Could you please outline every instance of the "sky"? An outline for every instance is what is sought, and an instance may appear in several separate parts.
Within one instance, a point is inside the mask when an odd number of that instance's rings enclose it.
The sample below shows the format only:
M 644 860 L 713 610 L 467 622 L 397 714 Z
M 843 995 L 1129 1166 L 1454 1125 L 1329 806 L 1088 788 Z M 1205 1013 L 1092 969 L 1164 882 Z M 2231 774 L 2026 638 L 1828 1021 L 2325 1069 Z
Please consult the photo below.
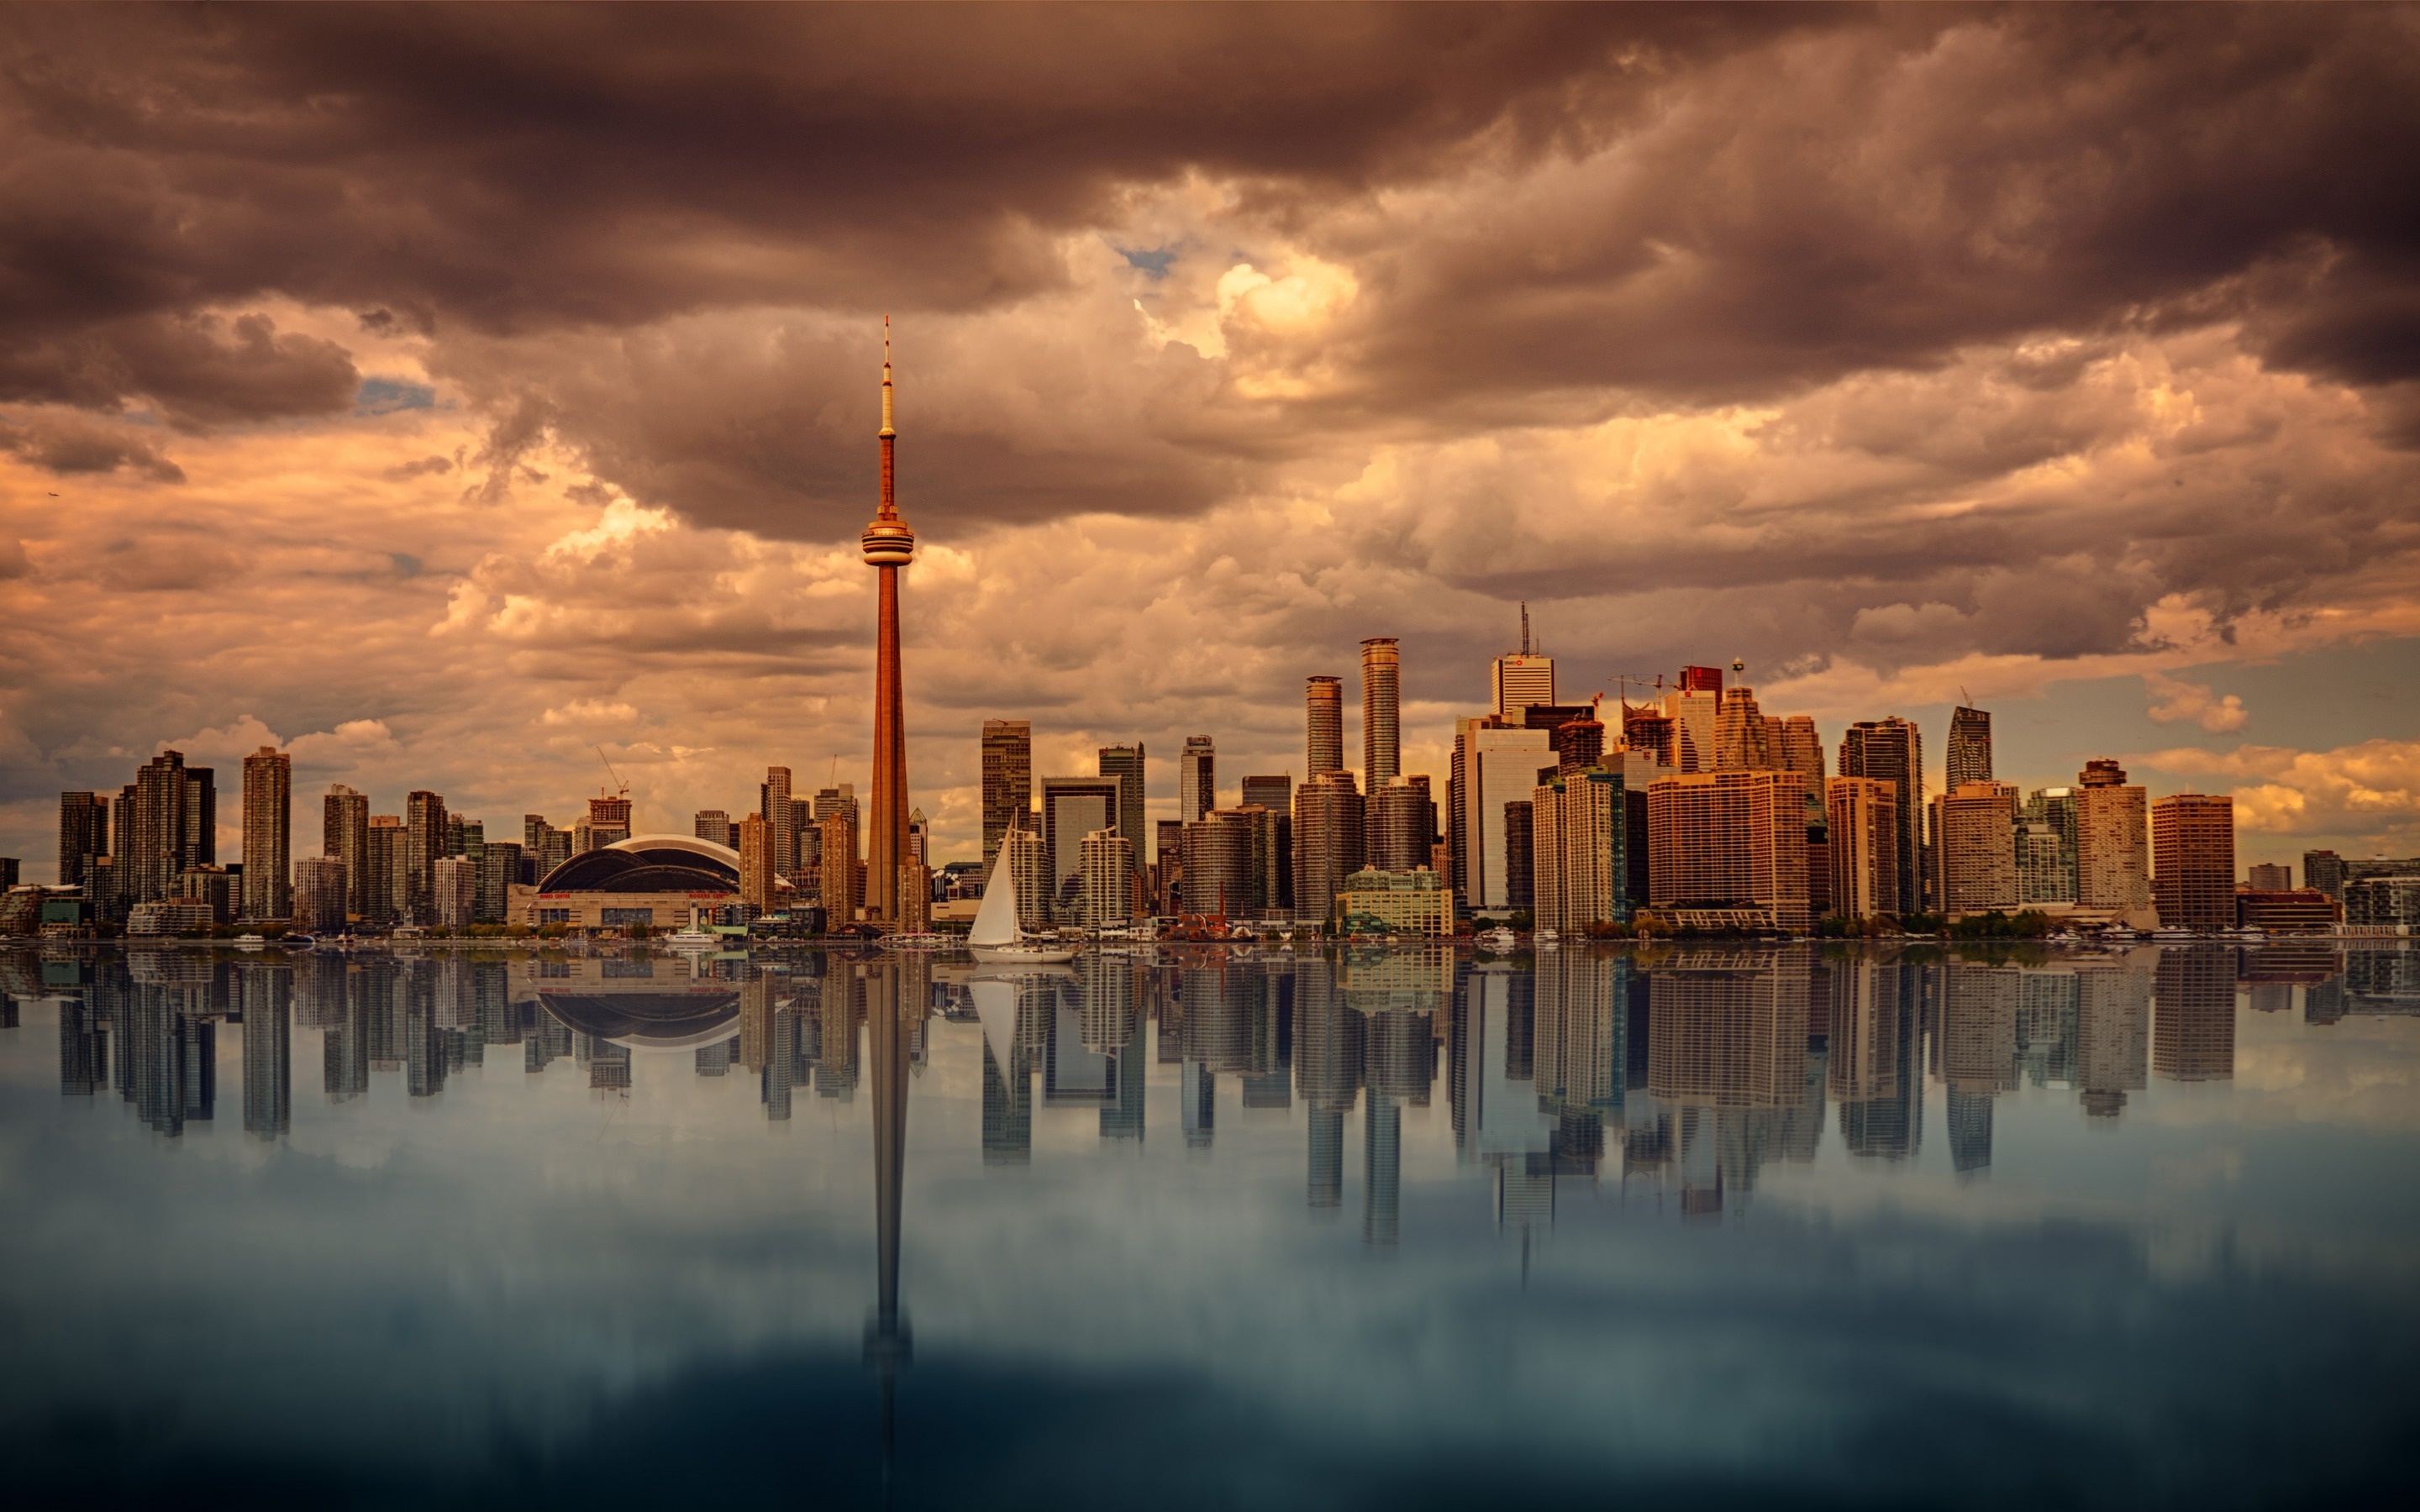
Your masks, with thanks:
M 977 854 L 980 721 L 1032 718 L 1039 773 L 1092 771 L 1099 745 L 1146 742 L 1155 816 L 1171 816 L 1183 738 L 1215 737 L 1222 795 L 1246 773 L 1302 771 L 1302 678 L 1356 674 L 1362 637 L 1403 640 L 1406 771 L 1445 774 L 1453 716 L 1479 712 L 1525 601 L 1572 702 L 1690 663 L 1743 662 L 1765 713 L 1918 719 L 1936 775 L 1953 702 L 1993 711 L 2000 777 L 2033 788 L 2115 755 L 2150 790 L 2235 793 L 2242 861 L 2420 850 L 2420 224 L 2408 167 L 2420 113 L 2420 9 L 1425 8 L 16 8 L 0 17 L 0 852 L 52 875 L 60 790 L 113 790 L 163 747 L 222 770 L 271 741 L 294 755 L 297 856 L 317 850 L 317 795 L 341 780 L 390 813 L 423 786 L 504 835 L 534 810 L 566 825 L 616 769 L 645 829 L 687 830 L 694 809 L 751 810 L 766 765 L 866 785 L 875 584 L 854 544 L 875 503 L 882 316 L 895 335 L 901 510 L 922 540 L 903 590 L 911 789 L 944 860 Z

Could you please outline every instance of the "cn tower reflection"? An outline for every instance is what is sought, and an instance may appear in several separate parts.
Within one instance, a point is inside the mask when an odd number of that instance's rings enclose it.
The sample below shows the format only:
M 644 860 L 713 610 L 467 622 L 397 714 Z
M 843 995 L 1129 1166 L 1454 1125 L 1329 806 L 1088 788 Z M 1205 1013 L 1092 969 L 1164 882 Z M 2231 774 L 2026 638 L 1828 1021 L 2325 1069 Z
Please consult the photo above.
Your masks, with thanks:
M 921 968 L 914 971 L 917 981 L 906 983 L 912 964 L 897 960 L 875 960 L 861 966 L 867 979 L 870 1077 L 873 1088 L 875 1180 L 878 1276 L 876 1308 L 865 1333 L 865 1357 L 876 1379 L 881 1481 L 886 1504 L 891 1494 L 893 1457 L 894 1396 L 897 1374 L 910 1359 L 910 1335 L 899 1301 L 900 1233 L 908 1080 L 908 1014 L 923 1018 L 927 992 Z

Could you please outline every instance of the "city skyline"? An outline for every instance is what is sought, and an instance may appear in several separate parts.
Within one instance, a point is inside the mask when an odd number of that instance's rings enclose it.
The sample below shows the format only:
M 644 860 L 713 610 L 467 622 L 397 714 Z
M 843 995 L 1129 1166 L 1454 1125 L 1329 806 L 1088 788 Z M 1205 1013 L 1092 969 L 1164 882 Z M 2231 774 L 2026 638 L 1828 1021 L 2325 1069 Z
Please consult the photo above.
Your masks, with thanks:
M 628 19 L 685 82 L 643 81 L 610 49 L 549 49 L 528 15 L 486 30 L 431 12 L 416 56 L 504 67 L 613 102 L 628 174 L 567 209 L 550 175 L 471 156 L 483 132 L 509 128 L 549 164 L 598 145 L 502 99 L 440 131 L 426 79 L 387 69 L 392 16 L 250 13 L 213 30 L 187 17 L 19 12 L 0 47 L 46 59 L 47 94 L 7 86 L 21 178 L 8 264 L 33 270 L 0 375 L 0 851 L 47 880 L 60 791 L 108 790 L 162 748 L 227 774 L 263 746 L 288 753 L 298 802 L 341 781 L 389 810 L 424 789 L 489 820 L 578 810 L 610 755 L 652 829 L 744 803 L 768 764 L 871 782 L 872 596 L 854 535 L 875 498 L 875 325 L 892 308 L 920 428 L 909 478 L 923 546 L 904 593 L 910 788 L 942 860 L 980 856 L 976 732 L 985 717 L 1032 720 L 1035 772 L 1086 770 L 1099 747 L 1216 737 L 1221 774 L 1302 772 L 1296 699 L 1305 675 L 1350 675 L 1362 639 L 1401 643 L 1401 770 L 1440 776 L 1526 602 L 1569 702 L 1643 671 L 1742 660 L 1768 713 L 1812 715 L 1827 749 L 1852 719 L 1911 718 L 1940 763 L 1956 702 L 1994 710 L 1998 775 L 2029 791 L 2112 756 L 2149 790 L 2237 795 L 2242 861 L 2420 850 L 2420 664 L 2406 353 L 2356 336 L 2397 293 L 2392 238 L 2352 208 L 2397 193 L 2340 147 L 2400 123 L 2411 37 L 2378 11 L 1812 15 L 1787 23 L 1575 10 L 1469 22 L 1373 9 L 1353 22 L 1182 11 L 1133 33 L 924 36 L 867 24 L 849 49 L 926 66 L 826 77 L 827 17 Z M 873 177 L 815 144 L 757 167 L 738 141 L 825 143 L 740 58 L 825 83 L 842 122 L 919 117 L 981 151 L 902 156 Z M 1006 69 L 1037 98 L 1096 85 L 1040 158 L 1005 144 L 985 69 Z M 1265 131 L 1200 107 L 1238 86 L 1220 44 L 1244 24 L 1286 60 Z M 2081 67 L 2106 114 L 2085 121 L 1993 113 Z M 201 167 L 194 123 L 231 100 L 257 106 L 259 132 Z M 345 130 L 287 112 L 299 69 L 347 82 Z M 128 79 L 160 105 L 140 120 L 95 105 Z M 84 260 L 43 251 L 84 205 Z M 1905 185 L 1931 177 L 1960 191 L 1919 215 Z M 1145 820 L 1176 816 L 1171 776 L 1156 767 Z M 1716 211 L 1691 187 L 1713 176 L 1744 187 Z M 1621 58 L 1652 58 L 1658 89 L 1636 93 Z M 501 221 L 434 183 L 484 188 Z M 658 228 L 616 241 L 585 216 Z M 2198 206 L 2223 232 L 2175 237 Z M 1434 67 L 1467 42 L 1481 67 Z

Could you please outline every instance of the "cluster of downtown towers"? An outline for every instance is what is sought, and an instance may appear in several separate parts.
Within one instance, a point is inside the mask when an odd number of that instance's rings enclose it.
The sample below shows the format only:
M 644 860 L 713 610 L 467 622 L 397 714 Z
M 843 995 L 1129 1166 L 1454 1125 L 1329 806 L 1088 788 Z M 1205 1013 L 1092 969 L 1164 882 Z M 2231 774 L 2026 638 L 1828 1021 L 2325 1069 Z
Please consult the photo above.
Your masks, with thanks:
M 1290 919 L 1446 933 L 1457 918 L 1530 914 L 1539 927 L 1575 931 L 1642 920 L 1714 930 L 1800 930 L 1826 915 L 1859 919 L 2053 905 L 2088 920 L 2231 925 L 2235 888 L 2232 800 L 2189 794 L 2152 805 L 2114 761 L 2091 761 L 2074 785 L 2021 794 L 1993 778 L 1990 714 L 1961 706 L 1951 719 L 1945 792 L 1926 800 L 1921 731 L 1899 717 L 1853 723 L 1842 737 L 1834 777 L 1811 717 L 1772 717 L 1717 668 L 1687 666 L 1650 702 L 1621 701 L 1613 730 L 1600 703 L 1559 703 L 1553 659 L 1529 648 L 1493 660 L 1490 712 L 1458 718 L 1441 804 L 1430 776 L 1401 771 L 1400 643 L 1386 637 L 1361 642 L 1362 773 L 1345 769 L 1342 681 L 1316 675 L 1306 686 L 1306 776 L 1244 776 L 1233 806 L 1219 804 L 1212 737 L 1189 737 L 1180 759 L 1177 819 L 1159 821 L 1147 865 L 1141 844 L 1145 757 L 1141 745 L 1104 747 L 1095 775 L 1034 778 L 1028 721 L 988 719 L 982 733 L 984 866 L 1004 851 L 1027 924 L 1112 925 L 1140 910 L 1224 919 Z
M 1553 659 L 1524 646 L 1492 662 L 1490 712 L 1458 718 L 1441 801 L 1430 776 L 1401 771 L 1400 644 L 1384 637 L 1361 642 L 1362 771 L 1345 768 L 1342 680 L 1314 675 L 1306 688 L 1306 774 L 1244 776 L 1233 805 L 1220 804 L 1213 738 L 1190 737 L 1178 762 L 1178 813 L 1143 844 L 1147 762 L 1142 745 L 1104 747 L 1093 775 L 1035 778 L 1028 721 L 989 719 L 982 727 L 983 862 L 948 867 L 935 893 L 973 896 L 1003 850 L 1027 928 L 1113 926 L 1144 913 L 1256 922 L 1297 919 L 1445 933 L 1461 918 L 1529 913 L 1540 927 L 1570 931 L 1651 919 L 1668 927 L 1802 930 L 1826 915 L 1856 919 L 2049 905 L 2116 921 L 2227 925 L 2236 890 L 2231 799 L 2185 794 L 2152 806 L 2113 761 L 2091 761 L 2075 786 L 2021 795 L 1993 777 L 1990 714 L 1962 706 L 1950 722 L 1946 791 L 1926 800 L 1921 731 L 1897 717 L 1849 725 L 1832 776 L 1812 718 L 1770 717 L 1718 668 L 1687 667 L 1651 702 L 1620 701 L 1611 730 L 1600 704 L 1558 702 Z M 569 831 L 527 815 L 520 842 L 489 838 L 431 791 L 411 793 L 400 815 L 371 815 L 368 797 L 340 785 L 325 797 L 322 856 L 290 862 L 290 764 L 267 747 L 243 760 L 243 864 L 217 866 L 215 774 L 164 751 L 116 795 L 62 795 L 58 878 L 90 901 L 95 914 L 146 933 L 236 919 L 448 925 L 505 918 L 512 886 L 535 884 L 568 856 L 631 838 L 630 800 L 600 795 Z M 846 785 L 793 798 L 785 768 L 769 768 L 753 822 L 702 810 L 693 833 L 739 850 L 741 903 L 761 914 L 819 893 L 830 918 L 853 918 L 865 895 L 856 796 Z M 910 821 L 910 860 L 924 863 L 920 814 Z

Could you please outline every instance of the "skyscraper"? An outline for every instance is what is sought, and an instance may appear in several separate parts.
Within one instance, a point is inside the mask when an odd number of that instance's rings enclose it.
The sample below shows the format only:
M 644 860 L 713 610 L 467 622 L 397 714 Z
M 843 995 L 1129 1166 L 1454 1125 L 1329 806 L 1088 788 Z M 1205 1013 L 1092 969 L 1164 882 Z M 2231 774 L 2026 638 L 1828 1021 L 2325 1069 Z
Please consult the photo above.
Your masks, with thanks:
M 1460 817 L 1455 850 L 1460 874 L 1456 889 L 1474 910 L 1512 907 L 1512 873 L 1507 863 L 1505 821 L 1506 804 L 1528 801 L 1538 769 L 1553 760 L 1549 731 L 1499 725 L 1492 717 L 1457 719 L 1455 759 L 1458 770 L 1453 801 Z
M 1795 774 L 1767 771 L 1699 773 L 1659 778 L 1650 783 L 1650 893 L 1654 906 L 1766 910 L 1778 929 L 1803 930 L 1809 924 L 1803 786 Z
M 344 906 L 348 912 L 363 912 L 362 902 L 369 893 L 366 872 L 368 844 L 369 799 L 364 795 L 344 784 L 333 784 L 323 798 L 321 855 L 342 863 L 344 877 Z
M 1011 828 L 1033 828 L 1032 812 L 1032 726 L 1029 720 L 985 719 L 981 733 L 983 857 L 987 875 L 1004 836 Z
M 1964 783 L 1933 798 L 1932 831 L 1938 856 L 1942 912 L 1952 915 L 2014 909 L 2021 901 L 2015 845 L 2017 789 L 2012 785 L 1985 779 Z
M 1526 603 L 1521 606 L 1521 636 L 1518 652 L 1496 657 L 1491 665 L 1491 691 L 1494 716 L 1518 724 L 1522 709 L 1535 704 L 1552 704 L 1556 702 L 1554 664 L 1552 658 L 1533 652 Z
M 1946 754 L 1946 788 L 1952 793 L 1967 783 L 1993 781 L 1993 778 L 1990 712 L 1962 705 L 1953 710 Z
M 799 867 L 799 819 L 793 800 L 793 775 L 790 767 L 768 765 L 759 790 L 759 814 L 766 823 L 766 841 L 770 861 L 780 874 L 791 878 Z
M 1216 794 L 1215 746 L 1211 735 L 1194 735 L 1187 738 L 1180 758 L 1178 792 L 1179 823 L 1190 824 L 1218 806 Z
M 1683 772 L 1716 770 L 1717 733 L 1723 693 L 1723 672 L 1717 668 L 1692 666 L 1683 668 L 1677 685 L 1666 695 L 1663 713 L 1672 721 L 1672 748 L 1670 764 Z
M 727 811 L 721 810 L 697 810 L 693 815 L 692 833 L 695 838 L 727 847 L 736 848 L 736 830 Z
M 60 886 L 72 887 L 84 884 L 90 862 L 110 854 L 108 803 L 99 795 L 88 791 L 61 793 L 57 875 Z
M 2151 806 L 2152 888 L 2162 926 L 2211 930 L 2231 928 L 2235 923 L 2235 841 L 2232 796 L 2181 794 L 2164 798 Z
M 346 862 L 335 856 L 302 857 L 293 863 L 292 919 L 298 928 L 316 934 L 342 933 L 346 926 L 349 896 Z
M 1293 779 L 1287 773 L 1271 776 L 1246 776 L 1241 782 L 1242 807 L 1264 809 L 1272 817 L 1273 831 L 1271 861 L 1275 871 L 1269 900 L 1270 906 L 1291 907 L 1293 903 Z
M 2151 906 L 2145 789 L 2127 782 L 2127 772 L 2113 759 L 2089 760 L 2080 776 L 2076 794 L 2077 901 L 2081 907 L 2122 916 L 2149 910 Z
M 247 921 L 287 918 L 291 905 L 290 883 L 291 766 L 288 755 L 265 746 L 242 760 L 242 806 L 243 847 L 242 916 Z
M 407 919 L 427 926 L 437 922 L 434 864 L 445 855 L 446 810 L 443 796 L 423 789 L 408 794 L 404 821 L 403 890 Z
M 1073 919 L 1080 899 L 1077 889 L 1080 874 L 1082 837 L 1096 830 L 1119 828 L 1125 810 L 1123 779 L 1111 776 L 1045 777 L 1041 780 L 1042 833 L 1049 862 L 1049 887 L 1045 900 L 1054 915 Z
M 1714 769 L 1719 770 L 1776 770 L 1782 765 L 1769 740 L 1766 723 L 1751 688 L 1740 684 L 1723 691 L 1716 717 Z
M 1096 830 L 1084 835 L 1080 847 L 1079 870 L 1081 897 L 1078 920 L 1084 928 L 1096 929 L 1125 924 L 1133 916 L 1134 871 L 1131 841 L 1115 830 Z
M 1530 804 L 1532 871 L 1531 904 L 1537 928 L 1576 933 L 1593 924 L 1626 921 L 1630 916 L 1627 894 L 1627 810 L 1622 772 L 1598 766 L 1557 773 L 1554 780 L 1535 788 Z
M 1353 775 L 1340 770 L 1314 774 L 1294 791 L 1295 906 L 1297 918 L 1327 919 L 1345 881 L 1363 862 L 1363 802 Z
M 2019 810 L 2016 845 L 2020 903 L 2024 904 L 2076 902 L 2078 898 L 2077 863 L 2077 801 L 2074 788 L 2054 787 L 2035 791 Z
M 1253 865 L 1253 826 L 1250 818 L 1241 810 L 1216 810 L 1184 827 L 1184 902 L 1186 913 L 1233 918 L 1249 917 L 1259 905 L 1260 888 Z
M 1916 725 L 1894 716 L 1878 721 L 1856 721 L 1847 728 L 1841 744 L 1839 772 L 1843 777 L 1862 777 L 1892 782 L 1895 791 L 1898 854 L 1894 868 L 1899 892 L 1885 910 L 1896 916 L 1921 911 L 1923 904 L 1924 787 L 1920 733 Z
M 1307 726 L 1307 779 L 1342 770 L 1342 736 L 1341 680 L 1333 676 L 1319 675 L 1307 678 L 1306 692 Z
M 1372 791 L 1365 801 L 1365 864 L 1381 871 L 1402 873 L 1428 867 L 1435 826 L 1435 809 L 1424 781 L 1401 776 Z
M 741 902 L 762 914 L 777 910 L 776 830 L 762 813 L 743 816 L 737 826 Z
M 878 513 L 861 538 L 864 560 L 877 571 L 877 634 L 872 807 L 867 862 L 866 905 L 871 918 L 885 925 L 897 922 L 901 866 L 907 858 L 908 797 L 897 573 L 913 560 L 915 536 L 897 515 L 894 488 L 893 394 L 888 320 L 886 316 L 882 381 L 882 424 L 879 433 L 880 489 Z
M 1122 786 L 1117 828 L 1119 835 L 1126 841 L 1129 864 L 1140 876 L 1143 835 L 1146 791 L 1146 755 L 1144 744 L 1138 742 L 1133 745 L 1100 748 L 1097 767 L 1101 776 L 1118 778 Z
M 1366 789 L 1374 795 L 1400 772 L 1400 647 L 1395 638 L 1372 638 L 1361 641 L 1361 670 L 1363 699 L 1364 767 L 1362 775 Z
M 1834 915 L 1852 919 L 1868 919 L 1896 912 L 1900 893 L 1898 877 L 1899 832 L 1896 811 L 1898 786 L 1877 778 L 1838 777 L 1827 782 L 1827 858 L 1830 869 L 1830 908 Z

